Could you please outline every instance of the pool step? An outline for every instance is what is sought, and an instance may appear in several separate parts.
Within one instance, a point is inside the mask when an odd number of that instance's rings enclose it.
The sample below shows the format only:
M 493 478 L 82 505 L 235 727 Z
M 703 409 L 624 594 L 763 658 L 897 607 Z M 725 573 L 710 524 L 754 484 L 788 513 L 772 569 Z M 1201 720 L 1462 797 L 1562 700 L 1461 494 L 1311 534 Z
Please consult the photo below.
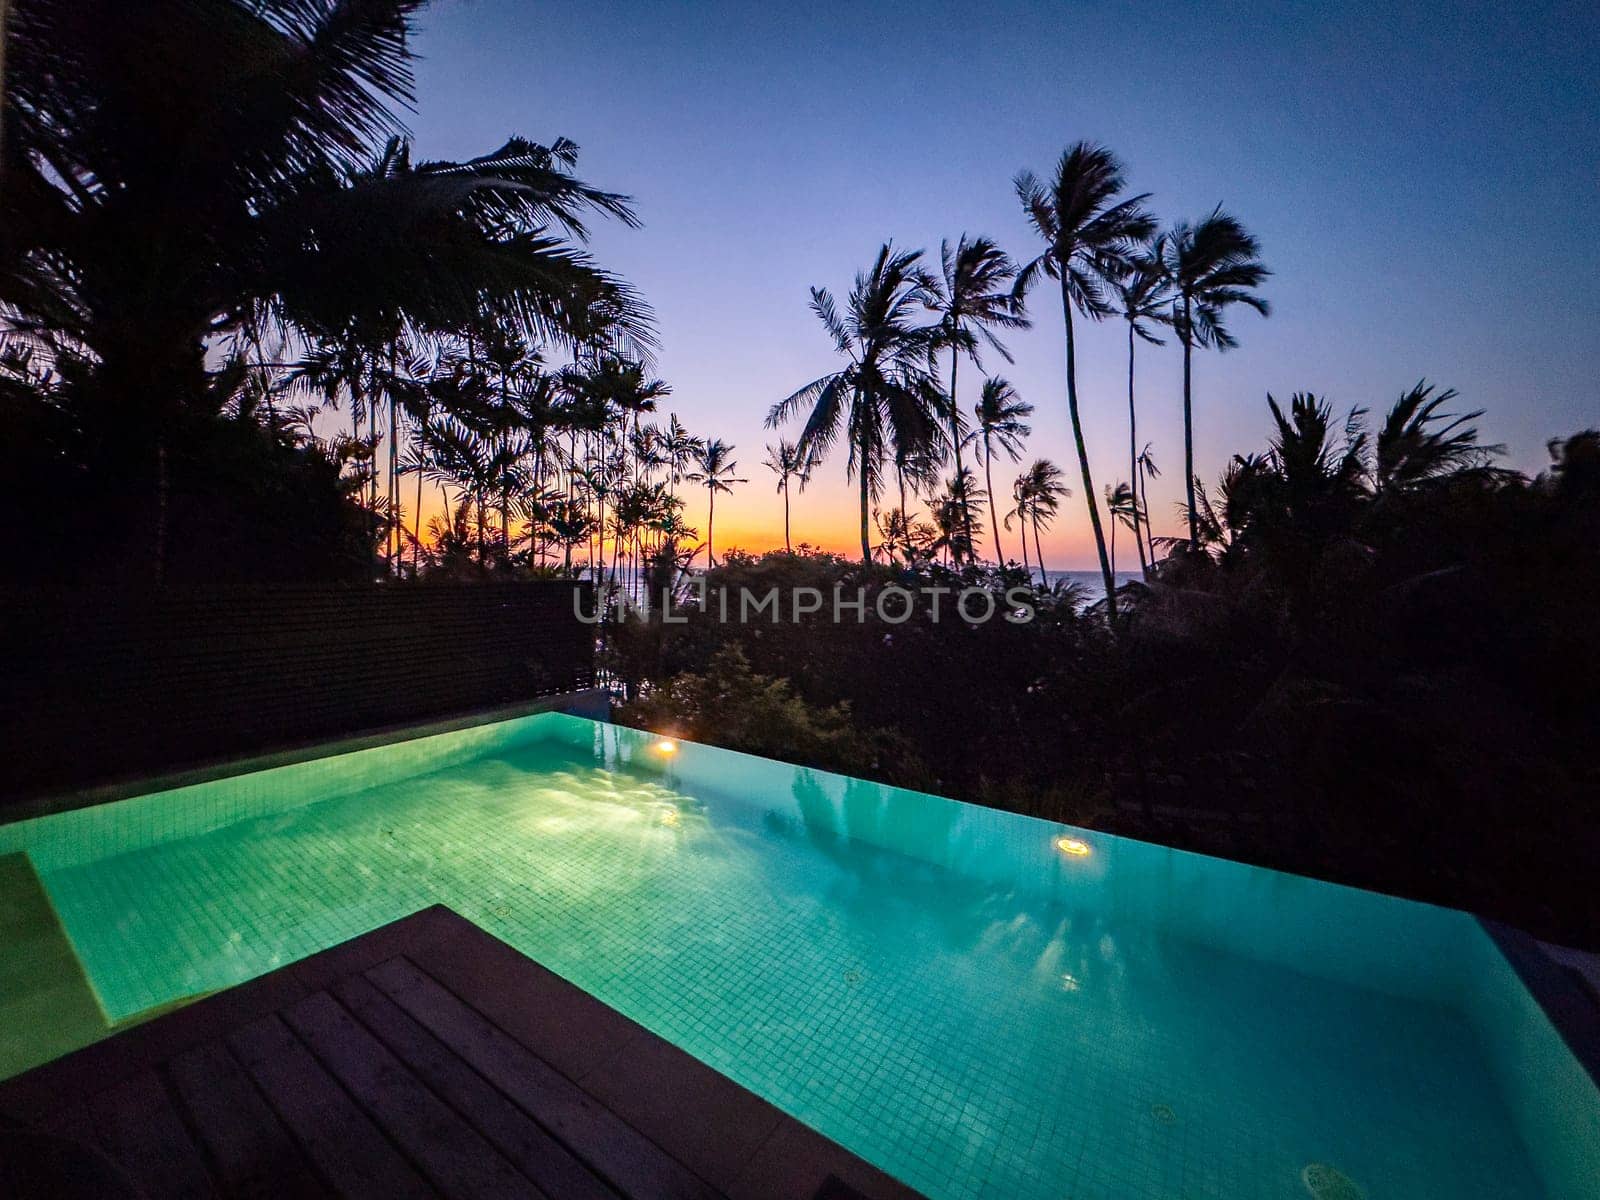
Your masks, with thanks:
M 25 853 L 0 854 L 0 980 L 0 1078 L 5 1078 L 105 1036 L 110 1029 L 80 962 L 39 877 Z

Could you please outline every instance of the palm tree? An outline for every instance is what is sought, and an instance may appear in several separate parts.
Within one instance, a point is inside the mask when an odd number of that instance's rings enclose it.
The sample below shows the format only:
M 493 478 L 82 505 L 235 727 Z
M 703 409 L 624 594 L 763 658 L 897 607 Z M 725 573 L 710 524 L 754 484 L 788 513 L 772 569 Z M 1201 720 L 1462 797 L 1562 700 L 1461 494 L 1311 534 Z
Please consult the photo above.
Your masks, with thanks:
M 985 378 L 975 412 L 978 425 L 978 439 L 982 449 L 991 522 L 995 545 L 997 566 L 1003 566 L 1005 562 L 1000 542 L 998 514 L 994 511 L 995 499 L 992 475 L 992 464 L 996 449 L 1002 451 L 1015 463 L 1020 457 L 1024 441 L 1032 431 L 1026 422 L 1034 410 L 1032 405 L 1022 401 L 1011 384 L 1001 377 Z M 1024 538 L 1024 558 L 1026 558 L 1026 543 Z
M 1133 257 L 1131 274 L 1117 285 L 1118 310 L 1128 326 L 1128 392 L 1130 475 L 1134 503 L 1132 510 L 1136 522 L 1143 522 L 1145 509 L 1138 503 L 1139 462 L 1135 395 L 1135 343 L 1137 338 L 1155 345 L 1164 345 L 1164 340 L 1154 333 L 1151 326 L 1169 323 L 1167 279 L 1159 261 L 1151 252 L 1142 252 Z M 1149 568 L 1138 524 L 1133 529 L 1142 570 Z
M 1480 444 L 1474 422 L 1485 414 L 1482 408 L 1459 414 L 1438 411 L 1458 395 L 1452 388 L 1435 395 L 1433 387 L 1420 381 L 1394 404 L 1377 434 L 1372 477 L 1373 490 L 1377 495 L 1488 468 L 1492 459 L 1505 453 L 1505 446 Z
M 702 439 L 691 435 L 679 420 L 676 414 L 671 414 L 663 436 L 663 451 L 670 486 L 675 487 L 682 481 L 698 453 L 703 449 L 704 443 Z
M 849 445 L 847 472 L 859 485 L 861 554 L 864 566 L 871 563 L 870 506 L 880 492 L 885 464 L 892 458 L 908 463 L 940 438 L 941 399 L 929 367 L 930 352 L 937 344 L 937 328 L 913 323 L 916 312 L 928 309 L 939 283 L 920 265 L 921 251 L 899 252 L 886 242 L 870 269 L 857 274 L 843 317 L 827 289 L 812 288 L 811 306 L 848 365 L 809 383 L 772 407 L 766 425 L 774 429 L 805 409 L 810 412 L 795 445 L 807 463 L 821 462 L 843 433 Z
M 941 272 L 930 305 L 938 315 L 939 342 L 950 349 L 950 376 L 947 411 L 956 478 L 962 478 L 961 447 L 964 439 L 957 390 L 958 364 L 963 354 L 969 357 L 981 371 L 980 337 L 1009 362 L 1014 360 L 993 330 L 1027 328 L 1030 324 L 1007 286 L 1017 274 L 1016 264 L 989 238 L 981 236 L 969 241 L 963 233 L 954 248 L 946 241 L 941 243 Z M 967 527 L 966 543 L 970 551 L 975 543 L 970 530 L 970 511 L 963 507 L 961 516 Z
M 1154 541 L 1149 519 L 1149 511 L 1148 482 L 1150 478 L 1160 478 L 1160 471 L 1153 457 L 1151 444 L 1147 443 L 1135 460 L 1136 472 L 1135 478 L 1139 494 L 1139 503 L 1142 515 L 1141 520 L 1145 535 L 1148 561 L 1153 567 L 1155 561 Z
M 790 479 L 798 480 L 799 490 L 803 491 L 809 480 L 810 465 L 800 454 L 794 443 L 781 438 L 777 444 L 766 446 L 767 455 L 764 465 L 778 477 L 777 490 L 783 495 L 786 552 L 792 552 L 790 532 Z
M 1271 310 L 1267 301 L 1253 292 L 1271 273 L 1259 260 L 1260 244 L 1237 220 L 1219 207 L 1197 224 L 1180 223 L 1158 240 L 1153 252 L 1166 277 L 1169 289 L 1175 294 L 1173 324 L 1183 349 L 1184 381 L 1185 470 L 1191 546 L 1198 546 L 1199 534 L 1195 495 L 1191 374 L 1192 351 L 1196 345 L 1225 351 L 1238 345 L 1222 321 L 1227 308 L 1242 303 L 1266 317 Z
M 708 492 L 709 503 L 706 548 L 708 569 L 715 566 L 713 547 L 714 513 L 715 497 L 718 492 L 730 493 L 733 484 L 744 483 L 749 480 L 734 477 L 733 473 L 737 468 L 737 462 L 731 458 L 734 447 L 717 438 L 706 443 L 697 456 L 696 470 L 686 477 L 691 481 L 703 483 Z
M 1044 586 L 1048 586 L 1048 578 L 1043 561 L 1039 529 L 1049 527 L 1058 513 L 1061 499 L 1070 496 L 1070 489 L 1065 485 L 1063 473 L 1058 466 L 1046 459 L 1038 459 L 1018 477 L 1012 490 L 1017 503 L 1013 513 L 1021 525 L 1025 555 L 1027 529 L 1031 526 L 1034 534 L 1036 558 Z M 1011 517 L 1007 516 L 1008 529 Z
M 971 516 L 971 506 L 974 501 L 987 501 L 987 494 L 977 488 L 971 469 L 963 468 L 960 473 L 945 480 L 940 490 L 929 496 L 928 505 L 933 526 L 937 532 L 934 550 L 946 549 L 951 563 L 957 565 L 976 557 L 969 539 L 982 529 L 975 525 Z
M 85 471 L 126 482 L 153 535 L 152 566 L 161 574 L 169 445 L 186 418 L 214 419 L 221 408 L 214 352 L 223 338 L 254 344 L 266 327 L 312 337 L 347 328 L 444 331 L 494 312 L 540 338 L 569 340 L 585 307 L 604 304 L 628 332 L 649 342 L 648 312 L 629 288 L 572 245 L 586 238 L 585 217 L 595 213 L 636 224 L 627 200 L 575 179 L 576 146 L 562 138 L 545 147 L 519 138 L 468 162 L 412 163 L 399 121 L 414 92 L 409 40 L 417 0 L 306 4 L 300 0 L 156 0 L 85 7 L 73 0 L 34 0 L 10 17 L 6 47 L 5 236 L 0 241 L 0 313 L 82 367 L 67 398 L 74 410 L 94 417 L 95 433 L 79 450 Z M 160 70 L 101 69 L 140 45 Z
M 1128 275 L 1136 248 L 1154 232 L 1154 221 L 1144 209 L 1145 194 L 1119 200 L 1124 187 L 1123 166 L 1107 148 L 1081 141 L 1064 152 L 1048 185 L 1026 170 L 1015 178 L 1015 189 L 1031 224 L 1046 243 L 1046 250 L 1020 271 L 1014 290 L 1020 299 L 1043 276 L 1059 282 L 1065 331 L 1068 406 L 1089 514 L 1106 590 L 1108 618 L 1116 620 L 1114 582 L 1091 475 L 1078 405 L 1073 309 L 1089 319 L 1098 321 L 1114 311 L 1107 297 L 1107 287 Z
M 1146 567 L 1143 543 L 1139 539 L 1140 507 L 1132 485 L 1124 480 L 1113 485 L 1106 485 L 1105 494 L 1108 510 L 1112 518 L 1111 552 L 1113 572 L 1116 568 L 1116 527 L 1119 522 L 1129 528 L 1134 534 L 1142 569 Z

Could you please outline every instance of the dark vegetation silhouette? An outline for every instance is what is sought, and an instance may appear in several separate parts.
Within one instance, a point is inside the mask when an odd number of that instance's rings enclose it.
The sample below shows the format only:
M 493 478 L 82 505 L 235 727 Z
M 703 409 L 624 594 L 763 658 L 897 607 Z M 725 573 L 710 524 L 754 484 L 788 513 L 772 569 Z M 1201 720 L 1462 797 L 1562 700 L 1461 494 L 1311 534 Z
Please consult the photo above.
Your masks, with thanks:
M 796 550 L 756 558 L 711 544 L 716 499 L 740 483 L 732 447 L 684 428 L 654 367 L 650 310 L 634 289 L 584 248 L 592 222 L 637 223 L 630 199 L 584 181 L 574 143 L 512 136 L 458 163 L 415 160 L 401 117 L 412 98 L 411 21 L 422 0 L 15 0 L 8 17 L 0 149 L 0 443 L 10 475 L 6 584 L 346 580 L 396 586 L 554 574 L 600 579 L 612 595 L 679 592 L 702 550 L 713 586 L 984 586 L 1004 609 L 1010 587 L 1031 587 L 1038 620 L 971 624 L 923 605 L 903 622 L 810 620 L 723 625 L 689 606 L 687 625 L 615 619 L 604 628 L 604 665 L 632 721 L 735 747 L 1484 911 L 1569 941 L 1595 940 L 1598 772 L 1589 739 L 1600 724 L 1600 432 L 1553 442 L 1551 467 L 1533 480 L 1505 471 L 1453 394 L 1418 384 L 1375 423 L 1310 394 L 1270 400 L 1273 438 L 1204 487 L 1193 468 L 1193 351 L 1232 347 L 1234 311 L 1268 312 L 1261 246 L 1224 210 L 1162 232 L 1114 153 L 1090 142 L 1069 146 L 1046 178 L 1021 173 L 1013 186 L 1039 241 L 1020 266 L 989 238 L 963 235 L 934 262 L 886 242 L 843 299 L 811 290 L 837 366 L 770 407 L 769 424 L 795 427 L 768 452 L 786 510 L 804 523 L 803 485 L 840 452 L 859 499 L 859 559 Z M 1036 405 L 983 365 L 1030 325 L 1026 302 L 1049 282 L 1063 322 L 1073 477 L 1027 442 Z M 1128 479 L 1093 482 L 1081 409 L 1123 399 L 1079 394 L 1078 324 L 1110 317 L 1128 322 Z M 1155 536 L 1147 495 L 1155 448 L 1139 443 L 1138 412 L 1158 403 L 1183 406 L 1187 537 Z M 1088 514 L 1107 595 L 1049 585 L 1040 534 L 1074 508 Z M 1170 331 L 1185 361 L 1182 397 L 1135 390 L 1136 343 L 1158 352 Z M 1113 588 L 1117 525 L 1131 533 L 1143 580 Z

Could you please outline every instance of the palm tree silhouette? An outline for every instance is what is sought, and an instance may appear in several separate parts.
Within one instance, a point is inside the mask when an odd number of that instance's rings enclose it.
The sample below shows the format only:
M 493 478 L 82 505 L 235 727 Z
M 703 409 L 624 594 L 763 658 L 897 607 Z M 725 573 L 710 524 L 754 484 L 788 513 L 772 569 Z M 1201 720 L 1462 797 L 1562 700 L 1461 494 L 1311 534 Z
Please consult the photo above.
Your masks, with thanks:
M 1476 409 L 1463 414 L 1441 413 L 1440 409 L 1458 396 L 1453 388 L 1434 395 L 1434 389 L 1423 380 L 1401 396 L 1388 413 L 1376 436 L 1372 484 L 1376 496 L 1486 468 L 1492 459 L 1505 453 L 1505 446 L 1479 444 L 1477 430 L 1471 423 L 1484 415 L 1485 409 Z
M 930 306 L 938 313 L 939 342 L 950 349 L 950 376 L 947 409 L 950 443 L 953 449 L 956 478 L 962 474 L 961 448 L 964 441 L 956 378 L 960 359 L 965 354 L 981 371 L 980 336 L 1008 362 L 1013 362 L 1011 354 L 995 335 L 994 329 L 1027 329 L 1031 323 L 1019 308 L 1008 286 L 1017 274 L 1016 264 L 989 238 L 980 236 L 970 241 L 964 232 L 953 248 L 947 240 L 940 244 L 941 270 Z M 970 511 L 963 505 L 961 516 L 967 527 L 965 541 L 970 550 L 976 544 L 970 530 Z
M 1229 350 L 1238 344 L 1222 322 L 1227 308 L 1242 303 L 1266 317 L 1271 310 L 1267 301 L 1253 292 L 1272 273 L 1259 261 L 1260 243 L 1231 215 L 1218 206 L 1209 216 L 1194 225 L 1183 221 L 1157 240 L 1153 254 L 1160 263 L 1170 289 L 1174 293 L 1173 324 L 1183 349 L 1184 383 L 1185 470 L 1191 546 L 1199 545 L 1198 517 L 1195 502 L 1195 474 L 1193 456 L 1192 378 L 1191 353 L 1196 346 Z
M 733 473 L 737 468 L 737 462 L 731 458 L 734 447 L 717 438 L 707 442 L 696 457 L 696 470 L 687 476 L 689 480 L 703 484 L 708 492 L 708 524 L 706 544 L 708 569 L 715 566 L 713 547 L 714 513 L 715 497 L 718 492 L 730 493 L 734 484 L 746 483 L 747 479 L 734 477 Z
M 970 516 L 973 500 L 986 501 L 988 494 L 977 488 L 974 475 L 969 468 L 962 468 L 960 472 L 943 481 L 942 487 L 928 497 L 930 517 L 937 534 L 933 549 L 945 549 L 951 563 L 956 564 L 976 558 L 970 541 L 981 529 Z
M 1156 335 L 1151 326 L 1171 323 L 1167 279 L 1159 261 L 1150 251 L 1141 251 L 1133 257 L 1129 276 L 1117 284 L 1118 310 L 1128 326 L 1128 391 L 1130 479 L 1134 494 L 1133 516 L 1136 522 L 1142 522 L 1146 513 L 1137 501 L 1137 485 L 1139 478 L 1139 462 L 1135 392 L 1135 351 L 1136 337 L 1154 345 L 1165 345 L 1164 340 Z M 1133 528 L 1142 571 L 1148 569 L 1144 543 L 1138 523 Z
M 1116 528 L 1119 523 L 1129 528 L 1134 534 L 1142 568 L 1145 564 L 1143 544 L 1139 541 L 1140 506 L 1131 484 L 1125 481 L 1120 481 L 1113 485 L 1105 485 L 1105 495 L 1108 511 L 1112 518 L 1111 553 L 1113 573 L 1116 569 Z
M 1008 529 L 1013 515 L 1021 526 L 1026 567 L 1026 533 L 1030 525 L 1034 534 L 1036 558 L 1041 574 L 1042 585 L 1048 586 L 1048 578 L 1042 558 L 1041 527 L 1048 528 L 1058 513 L 1061 499 L 1070 496 L 1070 489 L 1065 485 L 1063 473 L 1057 465 L 1046 459 L 1037 459 L 1015 481 L 1013 491 L 1016 507 L 1006 519 Z
M 1136 248 L 1154 231 L 1154 221 L 1142 207 L 1147 195 L 1118 199 L 1124 188 L 1122 164 L 1107 148 L 1082 141 L 1064 151 L 1048 184 L 1026 171 L 1017 174 L 1014 187 L 1029 221 L 1046 244 L 1046 250 L 1020 270 L 1014 290 L 1020 299 L 1043 276 L 1059 282 L 1065 331 L 1068 405 L 1082 480 L 1106 592 L 1108 618 L 1116 620 L 1114 582 L 1083 435 L 1076 384 L 1076 351 L 1073 320 L 1074 309 L 1090 320 L 1100 320 L 1114 311 L 1106 293 L 1109 286 L 1128 275 Z
M 1024 441 L 1032 431 L 1026 421 L 1034 411 L 1033 406 L 1021 400 L 1012 385 L 1002 377 L 985 378 L 975 410 L 978 425 L 977 436 L 982 452 L 991 522 L 995 545 L 997 566 L 1004 566 L 1004 560 L 999 533 L 1000 519 L 995 507 L 995 495 L 992 476 L 992 464 L 996 449 L 1003 451 L 1013 463 L 1020 458 Z M 1024 538 L 1024 559 L 1027 545 Z
M 778 477 L 777 490 L 783 495 L 784 511 L 785 551 L 792 553 L 790 530 L 790 479 L 798 480 L 799 490 L 803 491 L 809 480 L 810 465 L 800 454 L 795 444 L 781 438 L 777 444 L 766 446 L 767 455 L 764 465 Z
M 886 463 L 892 458 L 903 465 L 931 456 L 925 450 L 941 441 L 942 399 L 930 369 L 930 353 L 937 344 L 938 328 L 914 324 L 915 313 L 928 309 L 939 284 L 920 263 L 922 251 L 898 252 L 886 242 L 870 268 L 857 274 L 842 317 L 828 289 L 812 288 L 811 307 L 849 365 L 813 381 L 771 407 L 765 424 L 774 429 L 800 412 L 810 410 L 795 446 L 809 464 L 822 461 L 844 433 L 850 449 L 846 472 L 858 482 L 862 564 L 871 564 L 870 507 L 880 491 Z
M 7 106 L 32 115 L 7 124 L 6 195 L 35 198 L 8 206 L 0 301 L 17 324 L 38 330 L 84 365 L 71 402 L 84 411 L 111 414 L 104 458 L 88 466 L 120 473 L 141 493 L 148 487 L 153 573 L 162 573 L 167 449 L 182 421 L 219 412 L 224 395 L 208 355 L 223 338 L 255 345 L 266 330 L 313 338 L 358 324 L 364 330 L 456 330 L 491 312 L 539 339 L 570 340 L 583 308 L 598 304 L 614 314 L 624 333 L 650 343 L 649 312 L 633 291 L 579 249 L 592 214 L 636 224 L 627 198 L 591 187 L 573 175 L 578 148 L 563 138 L 544 146 L 515 137 L 489 154 L 460 162 L 412 162 L 399 115 L 415 93 L 409 40 L 416 0 L 310 5 L 294 0 L 159 2 L 101 6 L 91 22 L 69 0 L 39 0 L 7 31 Z M 86 68 L 112 61 L 128 46 L 148 46 L 154 33 L 163 40 L 159 72 Z
M 1136 472 L 1135 479 L 1139 494 L 1139 504 L 1141 511 L 1141 524 L 1144 530 L 1148 563 L 1153 566 L 1155 562 L 1154 536 L 1150 526 L 1149 511 L 1148 484 L 1149 478 L 1159 478 L 1161 473 L 1153 457 L 1151 444 L 1147 443 L 1135 459 Z

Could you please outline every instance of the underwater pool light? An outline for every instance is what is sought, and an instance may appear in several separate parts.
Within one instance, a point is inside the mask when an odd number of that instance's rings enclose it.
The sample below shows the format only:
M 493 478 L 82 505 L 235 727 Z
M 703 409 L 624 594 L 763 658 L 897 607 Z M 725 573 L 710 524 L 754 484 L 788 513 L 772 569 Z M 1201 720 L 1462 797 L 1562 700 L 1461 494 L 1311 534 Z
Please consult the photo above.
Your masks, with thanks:
M 653 747 L 658 753 L 670 755 L 676 752 L 678 748 L 677 744 L 674 740 L 664 738 L 657 741 Z
M 1063 836 L 1055 839 L 1054 846 L 1063 853 L 1075 857 L 1084 857 L 1092 854 L 1092 849 L 1088 843 L 1078 838 Z

